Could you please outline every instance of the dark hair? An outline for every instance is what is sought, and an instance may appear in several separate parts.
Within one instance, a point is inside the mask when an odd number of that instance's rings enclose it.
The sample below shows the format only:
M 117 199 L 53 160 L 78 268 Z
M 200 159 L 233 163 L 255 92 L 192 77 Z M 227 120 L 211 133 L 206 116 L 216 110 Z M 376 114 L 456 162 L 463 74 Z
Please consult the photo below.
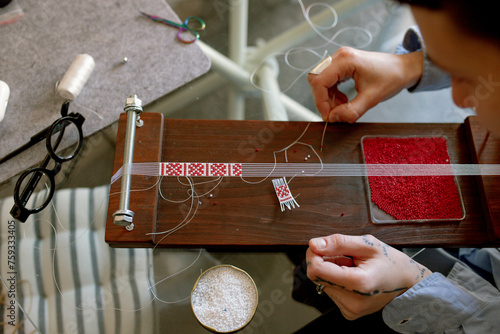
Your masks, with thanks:
M 397 2 L 410 5 L 422 7 L 433 10 L 442 10 L 448 12 L 459 28 L 465 32 L 480 37 L 492 39 L 500 46 L 500 26 L 498 23 L 497 1 L 451 0 L 396 0 Z

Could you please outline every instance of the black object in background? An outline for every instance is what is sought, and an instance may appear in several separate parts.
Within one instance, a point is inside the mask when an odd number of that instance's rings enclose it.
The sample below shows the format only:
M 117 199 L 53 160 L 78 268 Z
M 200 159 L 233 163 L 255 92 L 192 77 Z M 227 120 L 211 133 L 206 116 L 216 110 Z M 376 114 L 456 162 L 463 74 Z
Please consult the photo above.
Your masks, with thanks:
M 8 5 L 12 0 L 0 0 L 0 8 L 2 8 Z

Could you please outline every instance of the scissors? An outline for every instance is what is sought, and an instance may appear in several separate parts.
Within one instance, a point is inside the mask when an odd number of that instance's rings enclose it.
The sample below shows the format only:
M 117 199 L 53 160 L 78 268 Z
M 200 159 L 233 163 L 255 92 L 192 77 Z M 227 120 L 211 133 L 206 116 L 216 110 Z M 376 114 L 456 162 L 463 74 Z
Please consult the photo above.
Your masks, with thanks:
M 180 30 L 177 35 L 178 40 L 184 43 L 192 43 L 200 38 L 199 31 L 203 31 L 206 27 L 206 23 L 201 18 L 193 16 L 189 17 L 181 24 L 177 23 L 161 18 L 157 16 L 147 14 L 143 12 L 139 12 L 143 15 L 157 22 L 163 23 L 171 26 L 176 27 Z M 186 35 L 182 33 L 185 32 L 188 31 L 195 38 L 189 39 L 182 38 Z

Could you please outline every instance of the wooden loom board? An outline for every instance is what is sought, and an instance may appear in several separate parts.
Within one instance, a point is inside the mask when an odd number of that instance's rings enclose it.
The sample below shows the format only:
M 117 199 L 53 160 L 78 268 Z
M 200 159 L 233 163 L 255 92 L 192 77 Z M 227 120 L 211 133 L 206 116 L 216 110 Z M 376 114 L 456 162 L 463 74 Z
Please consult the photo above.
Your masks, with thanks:
M 490 133 L 481 125 L 476 117 L 468 117 L 465 122 L 467 131 L 468 142 L 472 153 L 473 163 L 488 164 L 500 164 L 500 136 Z M 496 244 L 500 243 L 500 176 L 477 176 L 477 181 L 483 206 L 485 217 L 491 238 Z
M 289 185 L 301 208 L 281 211 L 270 179 L 256 184 L 249 184 L 236 177 L 226 178 L 211 192 L 213 183 L 196 185 L 196 193 L 201 195 L 196 213 L 190 222 L 169 235 L 152 236 L 147 233 L 171 230 L 181 223 L 189 211 L 191 201 L 171 203 L 156 196 L 154 185 L 156 178 L 133 175 L 134 184 L 141 189 L 154 187 L 147 191 L 131 192 L 131 208 L 135 213 L 133 231 L 128 232 L 122 227 L 113 224 L 111 215 L 118 207 L 119 195 L 112 195 L 110 199 L 105 240 L 113 247 L 183 247 L 228 248 L 244 250 L 283 250 L 289 247 L 307 245 L 309 238 L 337 233 L 356 235 L 372 234 L 389 244 L 400 246 L 484 246 L 492 243 L 491 229 L 486 224 L 475 176 L 458 176 L 467 217 L 460 222 L 377 224 L 371 223 L 364 177 L 295 177 Z M 161 161 L 180 162 L 274 162 L 273 153 L 292 143 L 302 134 L 308 123 L 303 122 L 236 121 L 220 120 L 164 120 L 162 130 L 158 115 L 143 114 L 144 126 L 136 133 L 135 163 L 158 161 L 161 146 Z M 446 136 L 452 163 L 471 163 L 466 132 L 467 124 L 371 123 L 343 124 L 328 124 L 323 152 L 319 149 L 324 123 L 311 123 L 301 141 L 314 147 L 325 163 L 362 163 L 361 138 L 366 135 L 423 136 Z M 166 198 L 178 201 L 188 199 L 188 187 L 181 185 L 176 177 L 165 177 L 161 183 L 161 191 Z M 304 157 L 310 155 L 309 162 L 318 162 L 313 153 L 305 146 L 297 145 L 288 151 L 288 162 L 304 162 Z M 119 126 L 114 172 L 122 165 L 125 120 L 122 116 Z M 111 187 L 111 194 L 121 191 L 118 180 Z M 152 145 L 163 130 L 163 144 Z M 206 182 L 209 178 L 192 178 L 196 182 Z M 282 154 L 277 162 L 285 162 Z M 247 181 L 260 181 L 257 177 Z

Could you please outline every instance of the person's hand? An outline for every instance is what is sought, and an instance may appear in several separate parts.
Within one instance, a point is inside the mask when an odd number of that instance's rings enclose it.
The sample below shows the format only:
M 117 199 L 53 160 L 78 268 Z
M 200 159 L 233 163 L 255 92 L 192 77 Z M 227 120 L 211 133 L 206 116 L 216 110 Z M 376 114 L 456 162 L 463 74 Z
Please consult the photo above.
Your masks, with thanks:
M 431 274 L 430 270 L 414 261 L 405 254 L 387 245 L 370 235 L 362 236 L 350 236 L 337 234 L 326 237 L 311 239 L 306 255 L 308 277 L 316 284 L 324 286 L 323 292 L 327 294 L 336 304 L 346 319 L 353 320 L 380 310 L 393 299 L 403 293 L 417 283 Z
M 381 102 L 395 95 L 405 88 L 410 88 L 419 82 L 423 69 L 423 52 L 417 52 L 401 55 L 364 51 L 342 46 L 332 57 L 332 63 L 319 74 L 309 74 L 308 78 L 316 106 L 324 121 L 335 122 L 339 121 L 353 123 L 367 111 Z M 354 79 L 357 96 L 349 102 L 346 95 L 337 89 L 337 84 L 350 78 Z

